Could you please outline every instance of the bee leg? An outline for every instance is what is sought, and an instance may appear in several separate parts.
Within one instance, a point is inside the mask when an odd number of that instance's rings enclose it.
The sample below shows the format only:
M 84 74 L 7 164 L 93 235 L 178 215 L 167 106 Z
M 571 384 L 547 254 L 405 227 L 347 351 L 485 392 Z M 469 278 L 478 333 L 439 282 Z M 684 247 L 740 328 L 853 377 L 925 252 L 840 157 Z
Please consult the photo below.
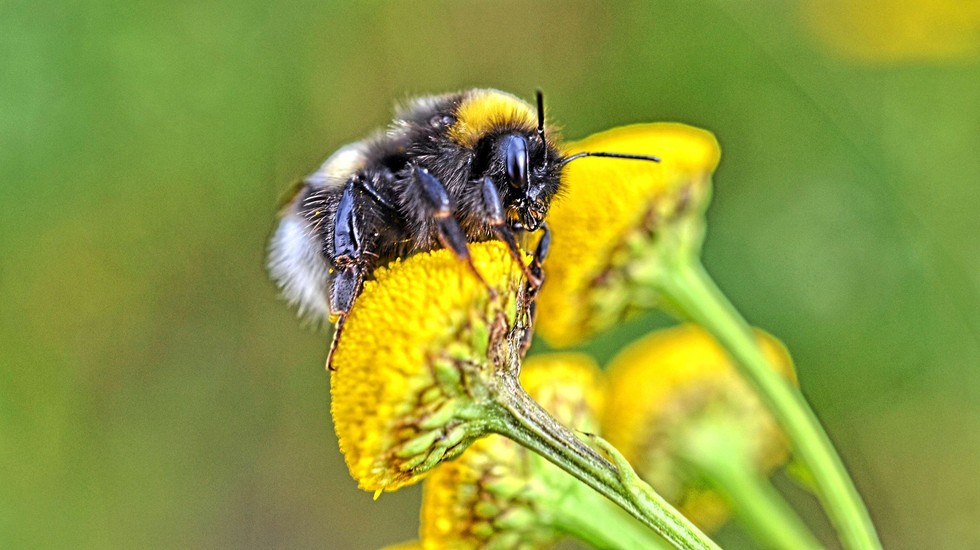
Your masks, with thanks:
M 415 181 L 420 185 L 425 205 L 436 223 L 439 241 L 444 247 L 453 251 L 457 258 L 466 262 L 471 270 L 477 278 L 488 290 L 492 297 L 496 297 L 496 291 L 487 283 L 474 264 L 467 246 L 466 236 L 453 215 L 452 204 L 447 191 L 441 182 L 426 170 L 416 166 L 414 170 Z
M 354 192 L 355 178 L 351 178 L 346 184 L 338 205 L 334 221 L 333 254 L 331 265 L 335 267 L 332 281 L 329 306 L 331 314 L 338 316 L 327 360 L 327 368 L 333 371 L 332 359 L 343 330 L 345 320 L 353 305 L 355 299 L 360 293 L 363 282 L 363 267 L 365 263 L 363 257 L 365 243 L 361 238 L 360 222 L 355 214 L 355 204 L 356 196 Z
M 368 193 L 374 201 L 390 212 L 397 213 L 398 211 L 396 207 L 382 196 L 373 183 L 363 178 L 357 178 L 356 182 L 364 191 Z M 390 177 L 390 171 L 385 173 Z
M 542 235 L 535 250 L 529 270 L 533 273 L 537 281 L 536 285 L 529 280 L 527 290 L 527 302 L 528 328 L 523 337 L 520 348 L 522 355 L 526 353 L 531 344 L 533 333 L 533 328 L 536 322 L 536 296 L 542 285 L 544 280 L 543 263 L 549 251 L 551 242 L 551 234 L 550 229 L 545 222 L 539 227 L 542 231 Z
M 326 361 L 326 366 L 329 371 L 334 371 L 336 370 L 332 363 L 333 357 L 343 330 L 346 315 L 340 315 L 335 325 L 333 334 Z
M 332 314 L 338 315 L 338 319 L 335 325 L 332 340 L 328 353 L 326 365 L 329 370 L 335 370 L 332 364 L 333 355 L 340 340 L 346 318 L 353 304 L 354 299 L 359 295 L 363 284 L 363 274 L 360 264 L 352 264 L 337 270 L 333 282 L 330 299 L 330 308 Z
M 529 269 L 537 280 L 537 285 L 531 288 L 532 296 L 536 295 L 544 280 L 543 263 L 550 249 L 551 239 L 551 234 L 550 229 L 547 223 L 542 223 L 540 227 L 542 235 L 535 250 L 531 264 Z
M 490 177 L 484 177 L 482 188 L 482 194 L 484 213 L 491 227 L 498 239 L 504 242 L 507 246 L 511 256 L 522 268 L 530 286 L 536 289 L 542 283 L 540 275 L 533 272 L 524 262 L 523 255 L 518 246 L 513 232 L 506 222 L 502 203 L 495 185 Z
M 536 301 L 532 299 L 527 301 L 526 310 L 529 319 L 527 327 L 520 341 L 520 356 L 525 356 L 532 343 L 532 339 L 534 331 L 534 326 L 536 319 Z

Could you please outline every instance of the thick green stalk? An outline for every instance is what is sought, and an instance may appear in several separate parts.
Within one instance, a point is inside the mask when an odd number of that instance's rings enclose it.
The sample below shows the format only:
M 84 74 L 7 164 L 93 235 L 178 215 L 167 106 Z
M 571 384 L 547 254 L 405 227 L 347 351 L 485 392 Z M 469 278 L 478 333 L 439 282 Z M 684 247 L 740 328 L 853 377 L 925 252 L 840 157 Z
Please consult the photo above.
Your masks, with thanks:
M 757 345 L 749 326 L 714 283 L 697 258 L 681 253 L 676 255 L 664 254 L 660 258 L 670 260 L 670 264 L 662 268 L 653 282 L 678 309 L 709 331 L 726 349 L 740 370 L 772 412 L 790 440 L 796 454 L 813 475 L 818 491 L 818 497 L 847 548 L 858 550 L 871 550 L 882 548 L 869 515 L 842 462 L 816 416 L 801 393 L 790 385 L 773 370 Z
M 496 408 L 488 419 L 490 429 L 505 436 L 526 447 L 575 477 L 607 498 L 654 531 L 676 548 L 685 550 L 719 549 L 715 543 L 661 497 L 635 474 L 625 461 L 619 460 L 614 464 L 602 456 L 554 419 L 526 394 L 517 381 L 506 375 L 497 380 L 505 386 L 497 388 Z

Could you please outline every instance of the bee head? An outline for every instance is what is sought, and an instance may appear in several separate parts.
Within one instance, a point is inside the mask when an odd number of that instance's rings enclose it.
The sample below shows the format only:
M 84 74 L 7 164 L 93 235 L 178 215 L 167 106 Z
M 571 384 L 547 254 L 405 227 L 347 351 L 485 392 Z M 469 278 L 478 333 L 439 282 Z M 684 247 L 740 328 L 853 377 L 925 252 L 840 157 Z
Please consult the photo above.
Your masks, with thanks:
M 539 91 L 537 113 L 527 104 L 511 96 L 495 92 L 486 96 L 477 96 L 481 100 L 463 104 L 460 112 L 467 116 L 459 119 L 465 123 L 458 127 L 483 129 L 474 146 L 475 156 L 472 167 L 475 178 L 488 176 L 496 185 L 508 223 L 515 230 L 533 231 L 541 226 L 548 212 L 551 200 L 559 189 L 560 177 L 559 151 L 545 138 L 543 103 Z
M 512 229 L 533 231 L 542 225 L 552 199 L 560 184 L 559 150 L 545 139 L 543 103 L 539 92 L 537 112 L 534 106 L 510 94 L 491 89 L 479 89 L 464 93 L 453 104 L 449 123 L 445 126 L 446 137 L 470 156 L 469 182 L 479 182 L 488 177 L 494 184 L 501 203 L 502 211 Z
M 503 194 L 507 216 L 513 228 L 533 231 L 539 227 L 547 214 L 551 199 L 557 187 L 557 181 L 548 177 L 547 154 L 547 145 L 540 142 L 533 144 L 536 138 L 519 133 L 510 133 L 502 136 L 497 141 L 496 154 L 502 165 L 502 179 L 507 183 L 507 191 Z

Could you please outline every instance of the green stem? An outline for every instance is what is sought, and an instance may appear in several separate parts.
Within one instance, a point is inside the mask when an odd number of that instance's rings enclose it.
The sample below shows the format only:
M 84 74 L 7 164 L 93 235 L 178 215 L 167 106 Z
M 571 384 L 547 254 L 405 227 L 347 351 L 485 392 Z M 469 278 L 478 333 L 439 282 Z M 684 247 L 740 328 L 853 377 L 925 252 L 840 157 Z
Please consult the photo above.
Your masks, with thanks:
M 722 420 L 717 422 L 707 421 L 691 432 L 689 444 L 682 453 L 684 460 L 719 493 L 724 497 L 733 511 L 760 542 L 772 549 L 799 550 L 819 549 L 823 547 L 791 507 L 752 462 L 746 443 L 739 435 L 738 427 Z
M 867 511 L 833 446 L 802 394 L 788 383 L 773 370 L 757 345 L 749 326 L 714 283 L 697 259 L 679 253 L 657 279 L 666 297 L 696 322 L 706 328 L 727 350 L 742 373 L 754 387 L 788 436 L 797 455 L 814 476 L 820 500 L 847 548 L 864 550 L 879 549 L 881 545 Z
M 758 540 L 768 547 L 776 549 L 793 550 L 819 549 L 824 547 L 812 534 L 796 513 L 789 507 L 783 498 L 768 481 L 749 468 L 734 468 L 730 466 L 713 471 L 718 489 L 730 504 L 735 513 Z
M 528 395 L 512 376 L 504 376 L 497 379 L 501 386 L 497 388 L 496 408 L 488 418 L 490 429 L 507 437 L 535 452 L 597 491 L 661 536 L 678 549 L 688 550 L 718 549 L 716 544 L 640 479 L 624 461 L 610 462 L 556 421 Z
M 560 531 L 573 536 L 597 548 L 629 550 L 640 548 L 652 550 L 665 550 L 670 548 L 666 541 L 599 495 L 582 484 L 576 484 L 563 499 L 553 504 L 552 509 L 555 515 L 554 527 Z

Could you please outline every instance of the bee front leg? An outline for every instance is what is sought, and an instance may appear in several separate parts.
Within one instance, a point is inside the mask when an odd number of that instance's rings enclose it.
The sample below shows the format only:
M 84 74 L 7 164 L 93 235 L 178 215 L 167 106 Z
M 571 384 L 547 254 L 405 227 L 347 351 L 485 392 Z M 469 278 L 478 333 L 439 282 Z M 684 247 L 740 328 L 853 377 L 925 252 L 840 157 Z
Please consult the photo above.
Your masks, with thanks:
M 517 244 L 513 231 L 506 223 L 503 206 L 496 187 L 490 177 L 485 176 L 482 185 L 482 195 L 484 214 L 487 220 L 498 239 L 506 244 L 511 255 L 522 268 L 530 286 L 535 290 L 540 287 L 542 280 L 539 268 L 538 273 L 533 272 L 524 262 L 524 258 Z
M 536 294 L 544 280 L 543 264 L 549 252 L 551 243 L 551 234 L 550 229 L 547 223 L 542 223 L 540 227 L 542 234 L 535 250 L 531 264 L 529 269 L 537 279 L 538 283 L 533 289 L 533 294 Z
M 423 198 L 423 204 L 436 224 L 438 239 L 443 246 L 452 251 L 458 259 L 466 262 L 476 277 L 488 290 L 493 297 L 496 293 L 479 272 L 474 264 L 470 253 L 468 249 L 466 236 L 453 215 L 453 206 L 447 191 L 441 182 L 426 170 L 416 166 L 413 173 L 413 180 L 418 186 Z
M 534 326 L 536 322 L 536 296 L 542 285 L 544 280 L 543 263 L 550 249 L 551 239 L 551 234 L 550 229 L 545 222 L 540 227 L 542 234 L 541 239 L 538 241 L 529 270 L 534 276 L 538 282 L 534 285 L 530 277 L 527 289 L 528 295 L 527 312 L 529 319 L 529 327 L 521 343 L 521 353 L 525 354 L 530 346 L 533 331 L 530 327 Z

